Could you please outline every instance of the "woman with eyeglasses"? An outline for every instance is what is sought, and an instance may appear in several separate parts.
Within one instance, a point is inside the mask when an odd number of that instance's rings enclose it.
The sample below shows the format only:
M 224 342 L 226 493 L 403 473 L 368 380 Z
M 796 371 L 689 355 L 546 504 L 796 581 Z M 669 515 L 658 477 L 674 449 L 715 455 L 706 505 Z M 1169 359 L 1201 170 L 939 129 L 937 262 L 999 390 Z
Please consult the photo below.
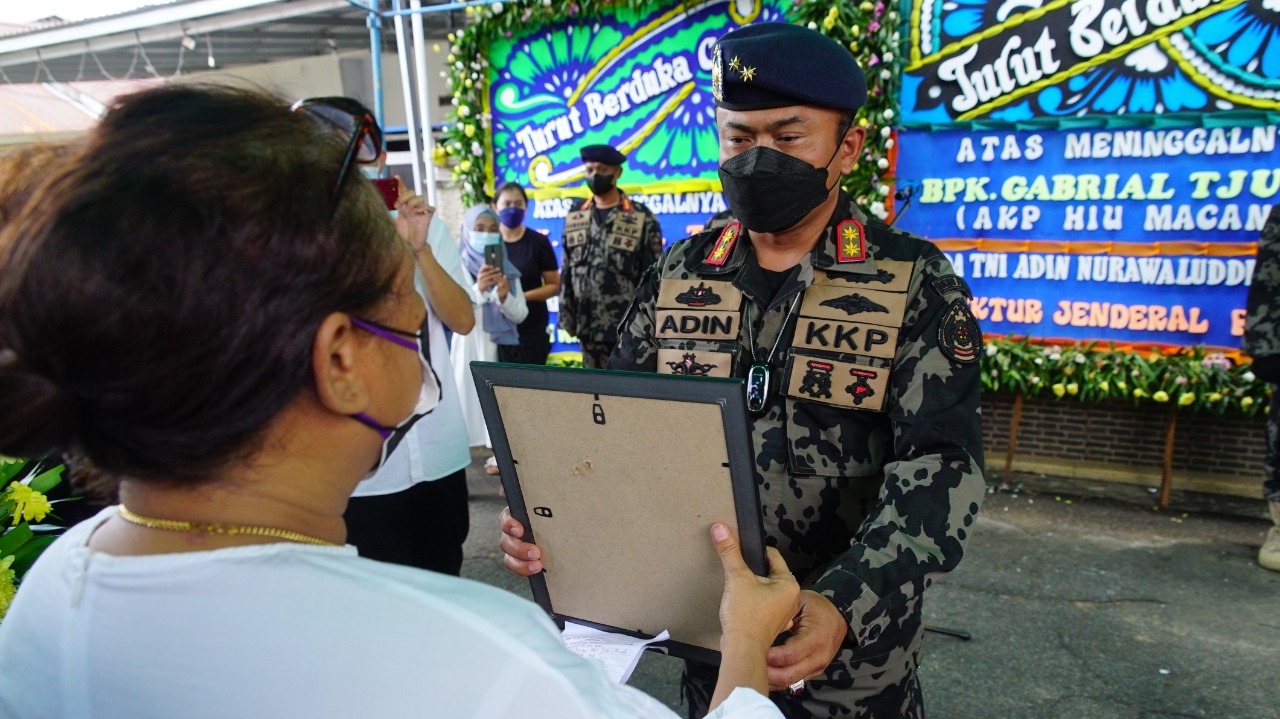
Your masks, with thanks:
M 58 166 L 0 235 L 0 454 L 28 457 L 64 453 L 90 487 L 119 501 L 61 536 L 31 569 L 0 627 L 0 717 L 502 717 L 674 716 L 652 698 L 609 681 L 598 666 L 567 651 L 550 621 L 535 605 L 495 588 L 449 576 L 360 558 L 346 542 L 343 514 L 354 486 L 385 458 L 390 440 L 434 407 L 440 392 L 422 354 L 421 327 L 425 314 L 411 251 L 397 234 L 375 190 L 357 173 L 340 174 L 344 146 L 286 105 L 249 91 L 173 85 L 122 98 L 108 111 L 83 148 Z M 781 716 L 766 699 L 765 652 L 796 611 L 798 587 L 775 552 L 768 579 L 751 575 L 724 524 L 711 528 L 726 568 L 718 716 Z
M 457 248 L 446 227 L 423 198 L 405 187 L 397 178 L 374 181 L 395 219 L 396 230 L 411 248 L 420 278 L 418 285 L 426 300 L 427 318 L 419 328 L 428 347 L 430 367 L 443 381 L 439 406 L 418 425 L 393 433 L 385 463 L 355 488 L 344 517 L 349 541 L 363 557 L 459 576 L 463 563 L 463 547 L 470 525 L 466 468 L 471 462 L 463 410 L 445 338 L 445 328 L 454 332 L 455 342 L 464 341 L 475 325 L 470 296 L 465 288 L 470 284 Z M 348 97 L 317 97 L 297 101 L 292 107 L 346 145 L 339 176 L 345 171 L 379 175 L 385 160 L 381 130 L 370 109 Z

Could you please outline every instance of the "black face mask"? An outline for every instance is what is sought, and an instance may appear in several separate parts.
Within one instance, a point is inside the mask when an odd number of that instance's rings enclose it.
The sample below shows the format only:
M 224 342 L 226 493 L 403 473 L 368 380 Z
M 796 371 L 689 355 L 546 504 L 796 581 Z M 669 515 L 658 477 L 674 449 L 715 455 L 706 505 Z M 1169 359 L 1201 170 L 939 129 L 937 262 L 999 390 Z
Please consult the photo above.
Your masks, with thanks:
M 831 188 L 826 186 L 827 172 L 824 167 L 815 167 L 800 159 L 768 147 L 756 146 L 726 161 L 718 168 L 726 201 L 734 216 L 748 229 L 756 232 L 771 233 L 788 229 L 796 224 L 827 199 Z M 832 159 L 840 149 L 838 144 Z
M 586 180 L 589 188 L 593 195 L 600 196 L 606 194 L 612 190 L 616 184 L 613 175 L 597 174 L 592 174 L 587 176 Z

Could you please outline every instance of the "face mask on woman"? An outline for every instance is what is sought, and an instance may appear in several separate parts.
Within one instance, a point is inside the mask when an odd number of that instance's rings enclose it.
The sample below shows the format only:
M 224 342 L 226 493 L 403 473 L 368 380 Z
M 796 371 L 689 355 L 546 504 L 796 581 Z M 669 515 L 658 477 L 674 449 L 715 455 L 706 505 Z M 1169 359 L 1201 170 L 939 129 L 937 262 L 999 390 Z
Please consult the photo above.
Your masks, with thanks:
M 499 217 L 502 224 L 507 227 L 513 229 L 521 225 L 525 216 L 525 208 L 519 207 L 508 207 L 499 210 Z
M 384 426 L 367 414 L 359 413 L 351 416 L 382 436 L 383 442 L 379 458 L 366 477 L 372 476 L 385 464 L 388 458 L 416 423 L 436 408 L 441 400 L 442 394 L 439 380 L 429 361 L 429 353 L 423 343 L 423 331 L 409 332 L 393 328 L 373 321 L 352 316 L 352 323 L 364 330 L 404 348 L 415 351 L 422 365 L 422 382 L 416 404 L 410 415 L 394 426 Z M 420 287 L 421 277 L 415 270 L 415 291 L 426 303 L 424 287 Z
M 489 245 L 495 245 L 501 243 L 501 235 L 497 232 L 489 232 L 473 231 L 469 233 L 468 241 L 472 249 L 478 252 L 483 252 L 485 247 Z

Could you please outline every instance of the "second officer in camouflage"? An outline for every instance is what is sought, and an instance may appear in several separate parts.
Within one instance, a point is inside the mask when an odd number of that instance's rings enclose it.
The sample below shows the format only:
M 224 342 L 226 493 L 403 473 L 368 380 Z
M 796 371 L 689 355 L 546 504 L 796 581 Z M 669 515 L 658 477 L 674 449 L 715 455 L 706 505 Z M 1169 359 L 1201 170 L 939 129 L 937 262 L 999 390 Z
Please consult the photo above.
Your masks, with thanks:
M 735 222 L 674 244 L 643 280 L 608 368 L 746 378 L 756 472 L 767 542 L 779 549 L 804 588 L 796 630 L 768 655 L 775 702 L 790 716 L 845 716 L 888 719 L 924 716 L 916 668 L 922 633 L 920 598 L 933 579 L 957 566 L 984 493 L 979 396 L 980 329 L 968 309 L 968 289 L 935 245 L 868 220 L 837 184 L 861 154 L 862 134 L 852 117 L 866 96 L 861 72 L 846 50 L 818 33 L 786 24 L 759 24 L 727 33 L 713 52 L 713 82 L 721 144 L 721 179 Z M 704 713 L 715 678 L 715 668 L 689 664 L 685 688 L 692 715 Z
M 626 157 L 609 145 L 584 146 L 580 151 L 592 197 L 575 207 L 566 217 L 562 243 L 563 267 L 558 314 L 559 327 L 580 340 L 585 368 L 602 368 L 617 339 L 617 325 L 635 293 L 638 280 L 663 250 L 660 225 L 650 210 L 627 197 L 616 185 Z

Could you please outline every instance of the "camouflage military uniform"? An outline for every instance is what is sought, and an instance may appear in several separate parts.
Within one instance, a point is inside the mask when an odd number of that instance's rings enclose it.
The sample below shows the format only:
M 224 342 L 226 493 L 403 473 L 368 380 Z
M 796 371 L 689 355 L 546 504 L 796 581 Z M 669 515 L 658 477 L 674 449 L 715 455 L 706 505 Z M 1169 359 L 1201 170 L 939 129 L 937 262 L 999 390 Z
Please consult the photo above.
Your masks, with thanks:
M 1242 350 L 1254 359 L 1253 368 L 1258 377 L 1273 383 L 1273 396 L 1267 422 L 1267 438 L 1268 442 L 1263 491 L 1264 497 L 1273 502 L 1280 502 L 1280 384 L 1280 329 L 1280 205 L 1275 205 L 1272 209 L 1259 238 L 1256 263 L 1248 295 L 1245 332 Z
M 637 285 L 645 271 L 663 251 L 660 225 L 650 210 L 622 195 L 620 203 L 609 210 L 603 225 L 596 222 L 592 208 L 593 197 L 566 216 L 563 244 L 564 255 L 559 308 L 559 327 L 578 338 L 582 344 L 585 367 L 602 367 L 617 339 L 618 324 L 635 294 Z
M 933 579 L 957 566 L 984 493 L 979 397 L 980 331 L 966 304 L 968 288 L 933 244 L 877 224 L 862 225 L 863 214 L 843 195 L 823 238 L 770 299 L 764 275 L 738 223 L 675 243 L 645 278 L 621 328 L 621 337 L 608 366 L 612 369 L 744 377 L 752 361 L 744 303 L 749 308 L 756 355 L 762 362 L 778 339 L 780 349 L 770 363 L 773 380 L 764 411 L 752 421 L 756 478 L 768 544 L 778 548 L 803 586 L 827 596 L 850 622 L 849 637 L 823 675 L 811 680 L 800 697 L 773 696 L 789 716 L 849 716 L 880 719 L 924 716 L 915 668 L 922 634 L 920 596 Z M 705 711 L 716 670 L 690 664 L 685 681 L 692 716 Z

